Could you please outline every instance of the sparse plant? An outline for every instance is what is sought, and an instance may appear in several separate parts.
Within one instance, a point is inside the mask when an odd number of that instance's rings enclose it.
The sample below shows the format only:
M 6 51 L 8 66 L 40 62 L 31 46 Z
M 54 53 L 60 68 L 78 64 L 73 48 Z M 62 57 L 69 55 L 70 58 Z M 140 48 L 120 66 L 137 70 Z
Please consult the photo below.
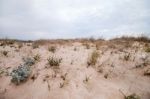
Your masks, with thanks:
M 90 78 L 89 76 L 85 76 L 87 77 L 82 81 L 85 83 L 89 82 Z
M 100 49 L 100 45 L 98 44 L 96 44 L 96 49 L 99 50 Z
M 4 72 L 4 71 L 1 67 L 0 70 L 0 77 Z
M 130 57 L 130 53 L 128 53 L 124 55 L 124 60 L 127 61 L 129 60 L 131 56 Z
M 107 72 L 104 76 L 105 79 L 107 79 L 109 75 L 108 74 Z
M 64 81 L 63 83 L 60 83 L 60 88 L 63 88 L 65 85 Z
M 150 76 L 150 68 L 148 69 L 144 72 L 145 77 L 146 76 Z
M 35 61 L 39 62 L 41 57 L 39 56 L 41 55 L 37 54 L 33 57 Z
M 18 66 L 18 68 L 12 70 L 11 74 L 12 80 L 11 78 L 11 82 L 15 83 L 17 85 L 21 83 L 21 82 L 25 82 L 28 78 L 30 76 L 31 72 L 30 66 L 26 65 L 22 65 Z
M 19 43 L 18 46 L 19 49 L 23 47 L 23 44 L 21 43 Z
M 83 46 L 87 47 L 86 48 L 86 49 L 90 49 L 90 45 L 87 43 L 83 43 Z
M 23 58 L 24 64 L 24 65 L 31 66 L 35 64 L 35 60 L 31 58 L 27 57 L 29 58 Z
M 150 53 L 150 47 L 146 47 L 145 50 L 145 52 Z
M 23 58 L 24 64 L 17 67 L 18 68 L 13 69 L 11 73 L 10 72 L 11 78 L 12 76 L 11 82 L 15 83 L 17 85 L 23 82 L 27 81 L 28 77 L 30 76 L 32 71 L 31 70 L 31 66 L 34 65 L 35 61 L 33 59 L 29 58 Z
M 74 51 L 77 51 L 77 48 L 75 46 Z
M 61 78 L 64 80 L 66 80 L 67 73 L 63 74 L 65 75 L 61 75 Z
M 32 46 L 33 49 L 39 48 L 39 45 L 35 43 L 33 43 Z
M 55 58 L 53 57 L 49 57 L 47 60 L 49 65 L 52 66 L 57 66 L 55 67 L 59 66 L 62 60 L 62 59 Z
M 59 87 L 62 88 L 66 86 L 66 85 L 70 83 L 66 80 L 64 81 L 62 83 L 61 82 Z
M 96 51 L 93 51 L 91 57 L 90 56 L 88 63 L 87 61 L 88 66 L 92 65 L 96 65 L 99 55 L 100 54 Z
M 119 90 L 124 97 L 124 99 L 141 99 L 139 95 L 138 97 L 138 95 L 134 93 L 127 96 L 128 95 L 125 95 L 119 88 Z
M 53 53 L 57 52 L 56 51 L 56 46 L 50 46 L 52 47 L 48 47 L 48 50 Z
M 8 56 L 8 51 L 4 50 L 3 52 L 2 50 L 2 53 L 4 56 Z
M 125 96 L 125 99 L 141 99 L 139 96 L 134 93 L 135 94 L 128 95 L 130 96 Z

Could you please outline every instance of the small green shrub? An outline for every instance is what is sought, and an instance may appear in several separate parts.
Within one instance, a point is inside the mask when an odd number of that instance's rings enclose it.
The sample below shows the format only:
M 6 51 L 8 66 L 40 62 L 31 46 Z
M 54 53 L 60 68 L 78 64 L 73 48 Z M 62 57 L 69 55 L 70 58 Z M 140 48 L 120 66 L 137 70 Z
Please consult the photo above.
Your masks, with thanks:
M 19 49 L 23 47 L 23 44 L 22 43 L 18 43 L 18 47 Z
M 33 57 L 35 61 L 40 61 L 40 56 L 41 55 L 37 54 Z
M 93 52 L 88 62 L 86 63 L 89 65 L 96 65 L 99 55 L 100 54 L 96 51 L 93 51 Z
M 83 46 L 87 47 L 86 48 L 86 49 L 90 49 L 90 45 L 87 43 L 83 43 Z
M 2 53 L 4 56 L 8 56 L 8 51 L 4 51 L 6 50 L 2 51 Z
M 131 56 L 130 57 L 130 53 L 124 55 L 124 60 L 127 61 L 129 60 Z
M 49 57 L 47 60 L 49 65 L 52 66 L 59 66 L 62 60 L 62 59 L 55 58 L 53 57 Z
M 21 82 L 25 82 L 28 78 L 30 76 L 31 72 L 30 66 L 26 65 L 22 65 L 18 66 L 18 68 L 12 70 L 11 74 L 10 74 L 12 78 L 11 81 L 12 82 L 17 85 L 21 83 Z
M 31 58 L 23 58 L 24 64 L 24 65 L 31 66 L 35 64 L 35 60 Z
M 29 58 L 23 58 L 24 64 L 17 67 L 18 68 L 13 69 L 11 73 L 10 74 L 12 78 L 11 81 L 12 82 L 17 85 L 23 82 L 27 81 L 27 80 L 31 73 L 31 66 L 34 65 L 35 61 L 33 59 Z
M 146 76 L 150 76 L 150 68 L 148 69 L 144 72 L 145 77 Z
M 128 96 L 125 96 L 125 99 L 141 99 L 138 95 L 134 94 L 132 94 Z
M 32 45 L 33 50 L 34 49 L 39 48 L 39 45 L 34 43 Z
M 50 52 L 55 53 L 56 49 L 56 47 L 54 46 L 52 46 L 48 48 L 48 52 L 49 50 Z
M 145 52 L 150 53 L 150 47 L 146 47 L 145 50 Z

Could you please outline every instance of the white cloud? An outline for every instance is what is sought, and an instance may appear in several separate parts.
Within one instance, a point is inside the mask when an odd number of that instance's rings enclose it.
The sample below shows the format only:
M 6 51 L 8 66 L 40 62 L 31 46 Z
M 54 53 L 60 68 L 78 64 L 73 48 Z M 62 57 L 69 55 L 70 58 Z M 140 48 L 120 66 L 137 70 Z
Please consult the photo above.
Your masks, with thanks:
M 142 32 L 149 34 L 150 31 L 148 26 L 150 25 L 150 9 L 149 5 L 150 1 L 148 0 L 111 0 L 56 0 L 19 0 L 1 0 L 0 3 L 1 8 L 0 11 L 0 37 L 6 37 L 24 39 L 28 39 L 51 38 L 69 38 L 94 36 L 99 37 L 97 36 L 102 36 L 108 38 L 113 37 L 117 35 L 136 33 L 137 34 Z

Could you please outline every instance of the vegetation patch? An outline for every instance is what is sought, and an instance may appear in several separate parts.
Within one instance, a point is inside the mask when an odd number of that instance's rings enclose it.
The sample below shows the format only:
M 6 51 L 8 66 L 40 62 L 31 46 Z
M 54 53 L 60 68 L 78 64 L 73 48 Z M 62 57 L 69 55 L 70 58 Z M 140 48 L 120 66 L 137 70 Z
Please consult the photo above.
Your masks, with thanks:
M 54 57 L 49 57 L 47 60 L 49 65 L 52 66 L 57 66 L 55 67 L 60 66 L 60 64 L 62 60 L 63 59 L 59 59 Z
M 93 51 L 92 54 L 87 63 L 89 67 L 91 65 L 96 65 L 99 55 L 100 54 L 96 51 Z
M 52 46 L 48 48 L 48 52 L 49 51 L 53 53 L 57 52 L 56 51 L 56 47 L 54 46 Z
M 31 74 L 32 70 L 31 72 L 31 66 L 35 63 L 34 60 L 31 59 L 31 58 L 28 58 L 24 59 L 24 64 L 17 67 L 18 68 L 13 69 L 11 73 L 10 74 L 11 78 L 12 76 L 11 82 L 17 85 L 18 85 L 23 82 L 27 81 L 27 80 Z

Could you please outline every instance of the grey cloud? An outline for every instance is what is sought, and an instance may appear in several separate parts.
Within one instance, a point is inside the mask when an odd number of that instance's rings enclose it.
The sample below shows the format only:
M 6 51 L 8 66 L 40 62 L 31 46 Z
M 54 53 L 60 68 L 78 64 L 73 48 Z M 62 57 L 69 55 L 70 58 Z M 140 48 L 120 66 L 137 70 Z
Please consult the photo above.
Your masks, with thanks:
M 140 33 L 146 33 L 148 36 L 150 31 L 148 26 L 150 25 L 150 9 L 149 5 L 150 1 L 148 0 L 111 0 L 81 0 L 58 0 L 60 1 L 52 0 L 1 0 L 0 3 L 1 8 L 0 9 L 0 38 L 6 37 L 22 39 L 28 39 L 51 38 L 69 38 L 82 37 L 97 36 L 95 37 L 102 36 L 108 38 L 114 37 L 114 36 L 134 33 L 138 35 Z

